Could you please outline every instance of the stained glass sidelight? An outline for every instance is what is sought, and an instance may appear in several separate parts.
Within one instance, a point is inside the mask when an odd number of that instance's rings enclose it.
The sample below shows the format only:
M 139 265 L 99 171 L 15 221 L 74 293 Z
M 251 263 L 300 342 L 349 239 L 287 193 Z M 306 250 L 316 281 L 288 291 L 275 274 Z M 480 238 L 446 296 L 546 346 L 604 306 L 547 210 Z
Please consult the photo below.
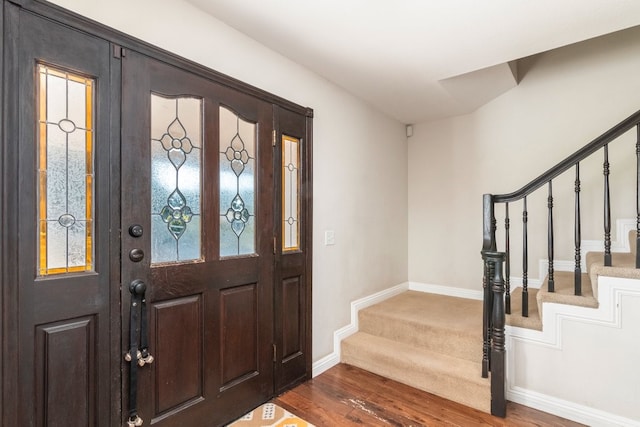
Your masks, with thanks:
M 202 137 L 202 100 L 194 97 L 167 97 L 156 94 L 151 95 L 151 262 L 156 263 L 189 261 L 201 259 L 201 159 Z
M 94 184 L 94 96 L 95 80 L 46 65 L 37 64 L 38 146 L 38 276 L 76 272 L 93 271 L 94 247 L 94 208 L 93 204 Z
M 225 107 L 220 107 L 220 233 L 220 256 L 231 256 L 246 255 L 255 253 L 255 172 L 256 124 L 246 121 Z
M 300 201 L 299 184 L 300 144 L 299 139 L 285 135 L 282 135 L 282 224 L 283 228 L 282 235 L 282 247 L 283 251 L 294 251 L 300 249 L 299 236 L 299 205 Z

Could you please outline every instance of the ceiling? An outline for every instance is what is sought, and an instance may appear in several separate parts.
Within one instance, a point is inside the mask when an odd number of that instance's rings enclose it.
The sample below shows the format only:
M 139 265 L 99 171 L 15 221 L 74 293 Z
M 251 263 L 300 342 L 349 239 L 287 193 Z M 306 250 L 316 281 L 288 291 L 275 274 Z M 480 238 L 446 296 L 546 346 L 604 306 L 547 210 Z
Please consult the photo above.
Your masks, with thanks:
M 187 0 L 212 16 L 341 87 L 403 123 L 417 123 L 470 112 L 518 84 L 517 59 L 634 26 L 640 25 L 640 1 L 636 0 Z

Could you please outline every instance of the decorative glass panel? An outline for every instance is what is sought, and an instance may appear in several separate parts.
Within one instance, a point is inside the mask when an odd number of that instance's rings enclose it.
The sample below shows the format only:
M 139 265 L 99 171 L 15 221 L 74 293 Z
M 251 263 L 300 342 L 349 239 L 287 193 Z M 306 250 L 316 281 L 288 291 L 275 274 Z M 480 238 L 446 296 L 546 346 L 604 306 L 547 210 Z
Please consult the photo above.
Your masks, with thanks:
M 255 253 L 255 176 L 256 124 L 244 120 L 234 113 L 226 108 L 220 106 L 220 235 L 220 256 L 231 256 L 246 255 Z
M 38 260 L 38 276 L 75 272 L 93 271 L 94 247 L 94 209 L 93 204 L 94 184 L 93 152 L 94 140 L 94 91 L 95 83 L 93 79 L 44 65 L 37 64 L 38 84 L 38 219 L 39 225 Z
M 201 160 L 202 138 L 202 100 L 194 97 L 167 97 L 151 93 L 151 263 L 181 262 L 201 259 Z
M 299 204 L 300 200 L 299 185 L 300 143 L 299 139 L 283 135 L 282 140 L 282 223 L 283 228 L 282 241 L 283 251 L 290 251 L 299 250 L 300 246 L 299 241 Z

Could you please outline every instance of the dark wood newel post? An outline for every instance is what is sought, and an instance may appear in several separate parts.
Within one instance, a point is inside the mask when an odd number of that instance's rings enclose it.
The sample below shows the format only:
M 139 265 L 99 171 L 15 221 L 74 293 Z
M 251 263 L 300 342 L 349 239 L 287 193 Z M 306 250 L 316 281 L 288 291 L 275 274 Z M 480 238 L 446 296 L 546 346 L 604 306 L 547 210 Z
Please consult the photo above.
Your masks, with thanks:
M 482 377 L 487 379 L 490 366 L 491 315 L 492 309 L 492 298 L 490 282 L 492 275 L 491 265 L 487 259 L 486 254 L 496 250 L 495 229 L 496 220 L 495 220 L 493 200 L 490 194 L 483 195 L 483 242 L 482 255 L 484 268 L 483 271 L 483 346 L 482 369 Z
M 505 308 L 504 304 L 505 286 L 503 271 L 503 265 L 506 254 L 499 252 L 489 252 L 485 254 L 493 274 L 490 279 L 491 289 L 493 297 L 493 307 L 491 319 L 492 326 L 491 331 L 491 412 L 493 416 L 506 417 L 506 395 L 505 372 Z

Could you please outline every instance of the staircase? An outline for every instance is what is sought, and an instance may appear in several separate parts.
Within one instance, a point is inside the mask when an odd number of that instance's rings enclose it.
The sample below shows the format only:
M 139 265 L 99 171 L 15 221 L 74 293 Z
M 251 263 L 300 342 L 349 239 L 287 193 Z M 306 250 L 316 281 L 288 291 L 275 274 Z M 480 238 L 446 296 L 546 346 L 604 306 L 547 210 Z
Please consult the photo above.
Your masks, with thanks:
M 542 305 L 546 302 L 598 308 L 597 276 L 601 275 L 640 279 L 640 259 L 635 249 L 640 243 L 640 112 L 639 110 L 518 190 L 508 194 L 483 194 L 483 237 L 482 256 L 484 267 L 482 284 L 483 302 L 473 301 L 409 291 L 359 312 L 359 331 L 342 342 L 342 361 L 480 410 L 502 417 L 506 416 L 506 348 L 505 323 L 518 327 L 543 330 Z M 636 134 L 634 150 L 636 159 L 635 176 L 629 184 L 635 186 L 635 230 L 629 234 L 631 253 L 612 253 L 611 230 L 611 214 L 609 144 L 621 140 L 627 132 Z M 584 160 L 597 153 L 602 157 L 603 241 L 604 253 L 587 253 L 583 264 L 582 249 L 583 183 L 593 183 L 594 169 L 588 170 L 585 180 Z M 556 268 L 555 247 L 557 237 L 554 225 L 554 183 L 557 188 L 559 176 L 573 178 L 573 230 L 574 258 L 571 272 Z M 548 274 L 540 289 L 528 289 L 529 250 L 529 218 L 528 201 L 541 201 L 530 195 L 546 195 L 547 221 L 546 230 L 538 228 L 532 233 L 547 236 Z M 522 287 L 510 292 L 511 261 L 510 207 L 522 203 L 522 223 L 520 244 L 522 248 Z M 497 234 L 498 224 L 504 224 L 503 232 Z M 496 218 L 498 206 L 505 216 Z M 594 211 L 589 208 L 586 214 L 593 217 Z M 566 188 L 559 196 L 566 199 Z M 558 211 L 566 218 L 566 212 Z
M 341 358 L 343 362 L 488 413 L 490 409 L 490 380 L 480 377 L 482 354 L 482 301 L 408 291 L 359 312 L 359 331 L 342 341 Z
M 410 290 L 362 310 L 358 313 L 359 331 L 342 341 L 341 361 L 479 410 L 490 413 L 491 396 L 489 379 L 481 377 L 482 345 L 482 301 L 411 291 Z M 548 276 L 539 289 L 529 288 L 529 317 L 523 317 L 521 308 L 522 287 L 515 288 L 511 294 L 512 312 L 505 317 L 508 325 L 542 331 L 543 326 L 542 307 L 543 303 L 569 304 L 583 307 L 598 308 L 597 277 L 604 276 L 640 279 L 640 270 L 635 268 L 636 230 L 628 232 L 630 252 L 612 252 L 612 267 L 603 266 L 603 252 L 590 252 L 586 254 L 587 273 L 582 274 L 582 296 L 574 296 L 574 271 L 554 271 L 555 292 L 548 292 Z

